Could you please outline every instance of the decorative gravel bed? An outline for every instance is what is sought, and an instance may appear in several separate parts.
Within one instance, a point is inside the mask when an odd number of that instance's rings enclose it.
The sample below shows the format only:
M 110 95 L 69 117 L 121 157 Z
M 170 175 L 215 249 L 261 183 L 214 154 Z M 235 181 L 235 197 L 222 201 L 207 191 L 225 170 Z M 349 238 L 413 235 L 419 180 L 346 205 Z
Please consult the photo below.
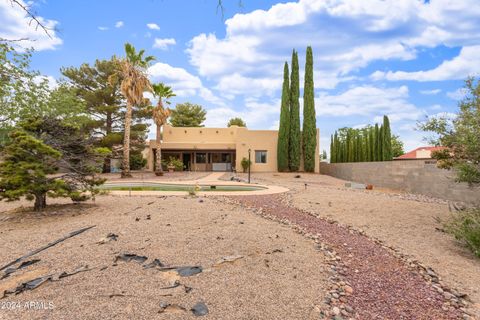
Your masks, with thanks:
M 317 235 L 319 240 L 333 247 L 341 263 L 337 270 L 352 290 L 350 295 L 343 296 L 343 307 L 347 304 L 349 308 L 353 308 L 357 319 L 469 319 L 459 308 L 465 306 L 456 302 L 466 303 L 453 294 L 447 293 L 437 289 L 424 279 L 421 274 L 393 255 L 390 251 L 361 234 L 353 232 L 349 229 L 320 218 L 315 217 L 303 211 L 289 206 L 282 195 L 270 195 L 266 196 L 240 196 L 232 198 L 244 206 L 260 211 L 264 215 L 287 222 L 301 228 L 306 232 Z M 332 315 L 334 319 L 343 319 L 338 313 L 339 309 L 333 306 L 334 313 L 326 313 L 327 317 Z

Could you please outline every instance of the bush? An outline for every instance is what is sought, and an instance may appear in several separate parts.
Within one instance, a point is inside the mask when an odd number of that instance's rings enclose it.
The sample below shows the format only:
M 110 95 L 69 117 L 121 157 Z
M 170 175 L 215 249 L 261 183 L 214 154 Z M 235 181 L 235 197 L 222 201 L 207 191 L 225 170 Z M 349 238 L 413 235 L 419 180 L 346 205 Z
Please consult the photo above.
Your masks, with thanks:
M 244 174 L 245 173 L 251 165 L 252 162 L 246 158 L 244 157 L 241 162 L 241 165 L 243 169 Z
M 141 153 L 134 153 L 130 155 L 130 169 L 133 170 L 141 170 L 146 166 L 147 162 L 147 161 L 143 156 Z
M 175 168 L 175 170 L 178 171 L 182 171 L 184 167 L 184 166 L 183 162 L 179 159 L 174 157 L 169 157 L 168 160 L 164 161 L 162 161 L 162 164 L 168 168 L 170 166 L 176 167 Z
M 445 227 L 446 231 L 452 234 L 458 240 L 465 244 L 476 256 L 480 258 L 480 208 L 470 209 L 456 213 L 449 221 L 445 223 Z

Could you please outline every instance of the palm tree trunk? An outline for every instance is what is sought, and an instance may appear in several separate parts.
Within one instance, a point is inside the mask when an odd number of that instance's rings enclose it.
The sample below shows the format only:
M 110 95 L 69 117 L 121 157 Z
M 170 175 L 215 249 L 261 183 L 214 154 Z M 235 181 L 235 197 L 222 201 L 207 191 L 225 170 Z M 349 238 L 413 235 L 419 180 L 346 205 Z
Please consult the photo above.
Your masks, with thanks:
M 155 173 L 158 177 L 163 175 L 163 170 L 161 160 L 162 160 L 161 153 L 161 126 L 157 125 L 156 128 L 156 149 L 155 168 Z
M 131 173 L 130 172 L 130 136 L 130 130 L 132 118 L 132 105 L 127 100 L 127 108 L 125 116 L 124 140 L 123 153 L 122 169 L 121 178 L 125 178 L 132 177 Z

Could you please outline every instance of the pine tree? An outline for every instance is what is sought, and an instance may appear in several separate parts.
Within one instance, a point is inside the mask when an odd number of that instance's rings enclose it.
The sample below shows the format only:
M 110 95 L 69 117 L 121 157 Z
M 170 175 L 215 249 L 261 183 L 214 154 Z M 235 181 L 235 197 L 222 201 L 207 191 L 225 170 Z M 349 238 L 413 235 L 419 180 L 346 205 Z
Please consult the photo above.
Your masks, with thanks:
M 299 76 L 298 53 L 293 49 L 292 56 L 291 85 L 290 90 L 290 124 L 289 147 L 289 166 L 291 171 L 298 171 L 300 167 L 301 141 L 300 122 L 299 108 L 300 110 L 299 101 Z
M 316 139 L 316 121 L 314 97 L 313 63 L 313 54 L 311 46 L 307 47 L 306 56 L 305 72 L 304 93 L 303 121 L 302 140 L 303 148 L 304 170 L 307 172 L 313 172 L 315 169 L 315 156 L 317 140 Z
M 285 62 L 284 69 L 284 77 L 282 90 L 281 105 L 280 121 L 278 137 L 277 152 L 277 159 L 278 171 L 288 171 L 289 167 L 289 146 L 290 124 L 290 98 L 289 71 L 288 64 L 289 63 Z
M 387 116 L 384 116 L 383 119 L 383 160 L 385 161 L 389 161 L 393 159 L 392 152 L 392 148 L 391 141 L 392 141 L 390 125 L 389 120 Z

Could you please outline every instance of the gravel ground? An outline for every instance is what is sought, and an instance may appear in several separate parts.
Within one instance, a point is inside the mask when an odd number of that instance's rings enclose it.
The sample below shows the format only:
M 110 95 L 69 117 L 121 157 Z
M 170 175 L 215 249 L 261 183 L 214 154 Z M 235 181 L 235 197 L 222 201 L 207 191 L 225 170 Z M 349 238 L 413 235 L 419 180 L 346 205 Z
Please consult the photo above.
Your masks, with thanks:
M 0 299 L 0 319 L 195 319 L 190 309 L 199 302 L 205 303 L 209 311 L 204 319 L 319 319 L 319 307 L 328 287 L 328 272 L 324 253 L 315 249 L 314 242 L 293 231 L 290 227 L 264 219 L 245 210 L 213 198 L 161 197 L 125 197 L 103 196 L 98 198 L 96 204 L 66 205 L 66 200 L 50 200 L 56 203 L 41 215 L 25 212 L 4 212 L 22 204 L 0 203 L 0 240 L 2 244 L 0 266 L 18 257 L 80 228 L 92 225 L 96 227 L 33 256 L 41 261 L 0 280 L 0 286 L 7 287 L 24 280 L 47 274 L 57 275 L 64 271 L 71 272 L 86 264 L 91 270 L 46 283 L 33 290 Z M 152 262 L 156 257 L 167 266 L 202 266 L 204 272 L 188 277 L 180 277 L 173 271 L 162 271 L 157 268 L 144 269 L 138 262 L 113 261 L 120 253 L 132 253 L 149 258 L 143 264 Z M 53 302 L 53 309 L 45 310 L 25 309 L 23 302 L 43 302 L 46 309 Z M 109 232 L 118 235 L 118 240 L 98 244 Z
M 263 214 L 287 221 L 303 228 L 308 232 L 319 236 L 320 240 L 333 246 L 343 263 L 343 268 L 339 271 L 350 284 L 353 294 L 346 297 L 346 303 L 355 310 L 358 319 L 461 319 L 462 315 L 460 311 L 445 304 L 446 299 L 430 285 L 425 282 L 421 275 L 408 268 L 388 251 L 366 237 L 349 231 L 349 229 L 328 222 L 286 205 L 280 195 L 272 195 L 268 196 L 243 196 L 235 197 L 236 200 L 249 207 L 262 208 Z
M 294 178 L 295 174 L 266 173 L 252 175 L 254 182 L 281 185 L 292 190 L 289 198 L 293 206 L 307 211 L 320 217 L 336 221 L 343 225 L 351 226 L 357 230 L 363 230 L 369 237 L 380 240 L 386 245 L 394 248 L 412 260 L 417 260 L 423 264 L 432 268 L 441 278 L 446 285 L 468 295 L 471 302 L 469 311 L 475 314 L 476 318 L 480 319 L 480 262 L 472 253 L 455 241 L 452 236 L 441 231 L 443 226 L 435 219 L 446 220 L 450 215 L 447 202 L 441 199 L 437 199 L 419 195 L 408 194 L 386 189 L 378 189 L 371 191 L 355 190 L 344 188 L 345 181 L 324 175 L 306 174 L 301 173 L 299 178 Z M 229 173 L 223 177 L 228 178 Z

